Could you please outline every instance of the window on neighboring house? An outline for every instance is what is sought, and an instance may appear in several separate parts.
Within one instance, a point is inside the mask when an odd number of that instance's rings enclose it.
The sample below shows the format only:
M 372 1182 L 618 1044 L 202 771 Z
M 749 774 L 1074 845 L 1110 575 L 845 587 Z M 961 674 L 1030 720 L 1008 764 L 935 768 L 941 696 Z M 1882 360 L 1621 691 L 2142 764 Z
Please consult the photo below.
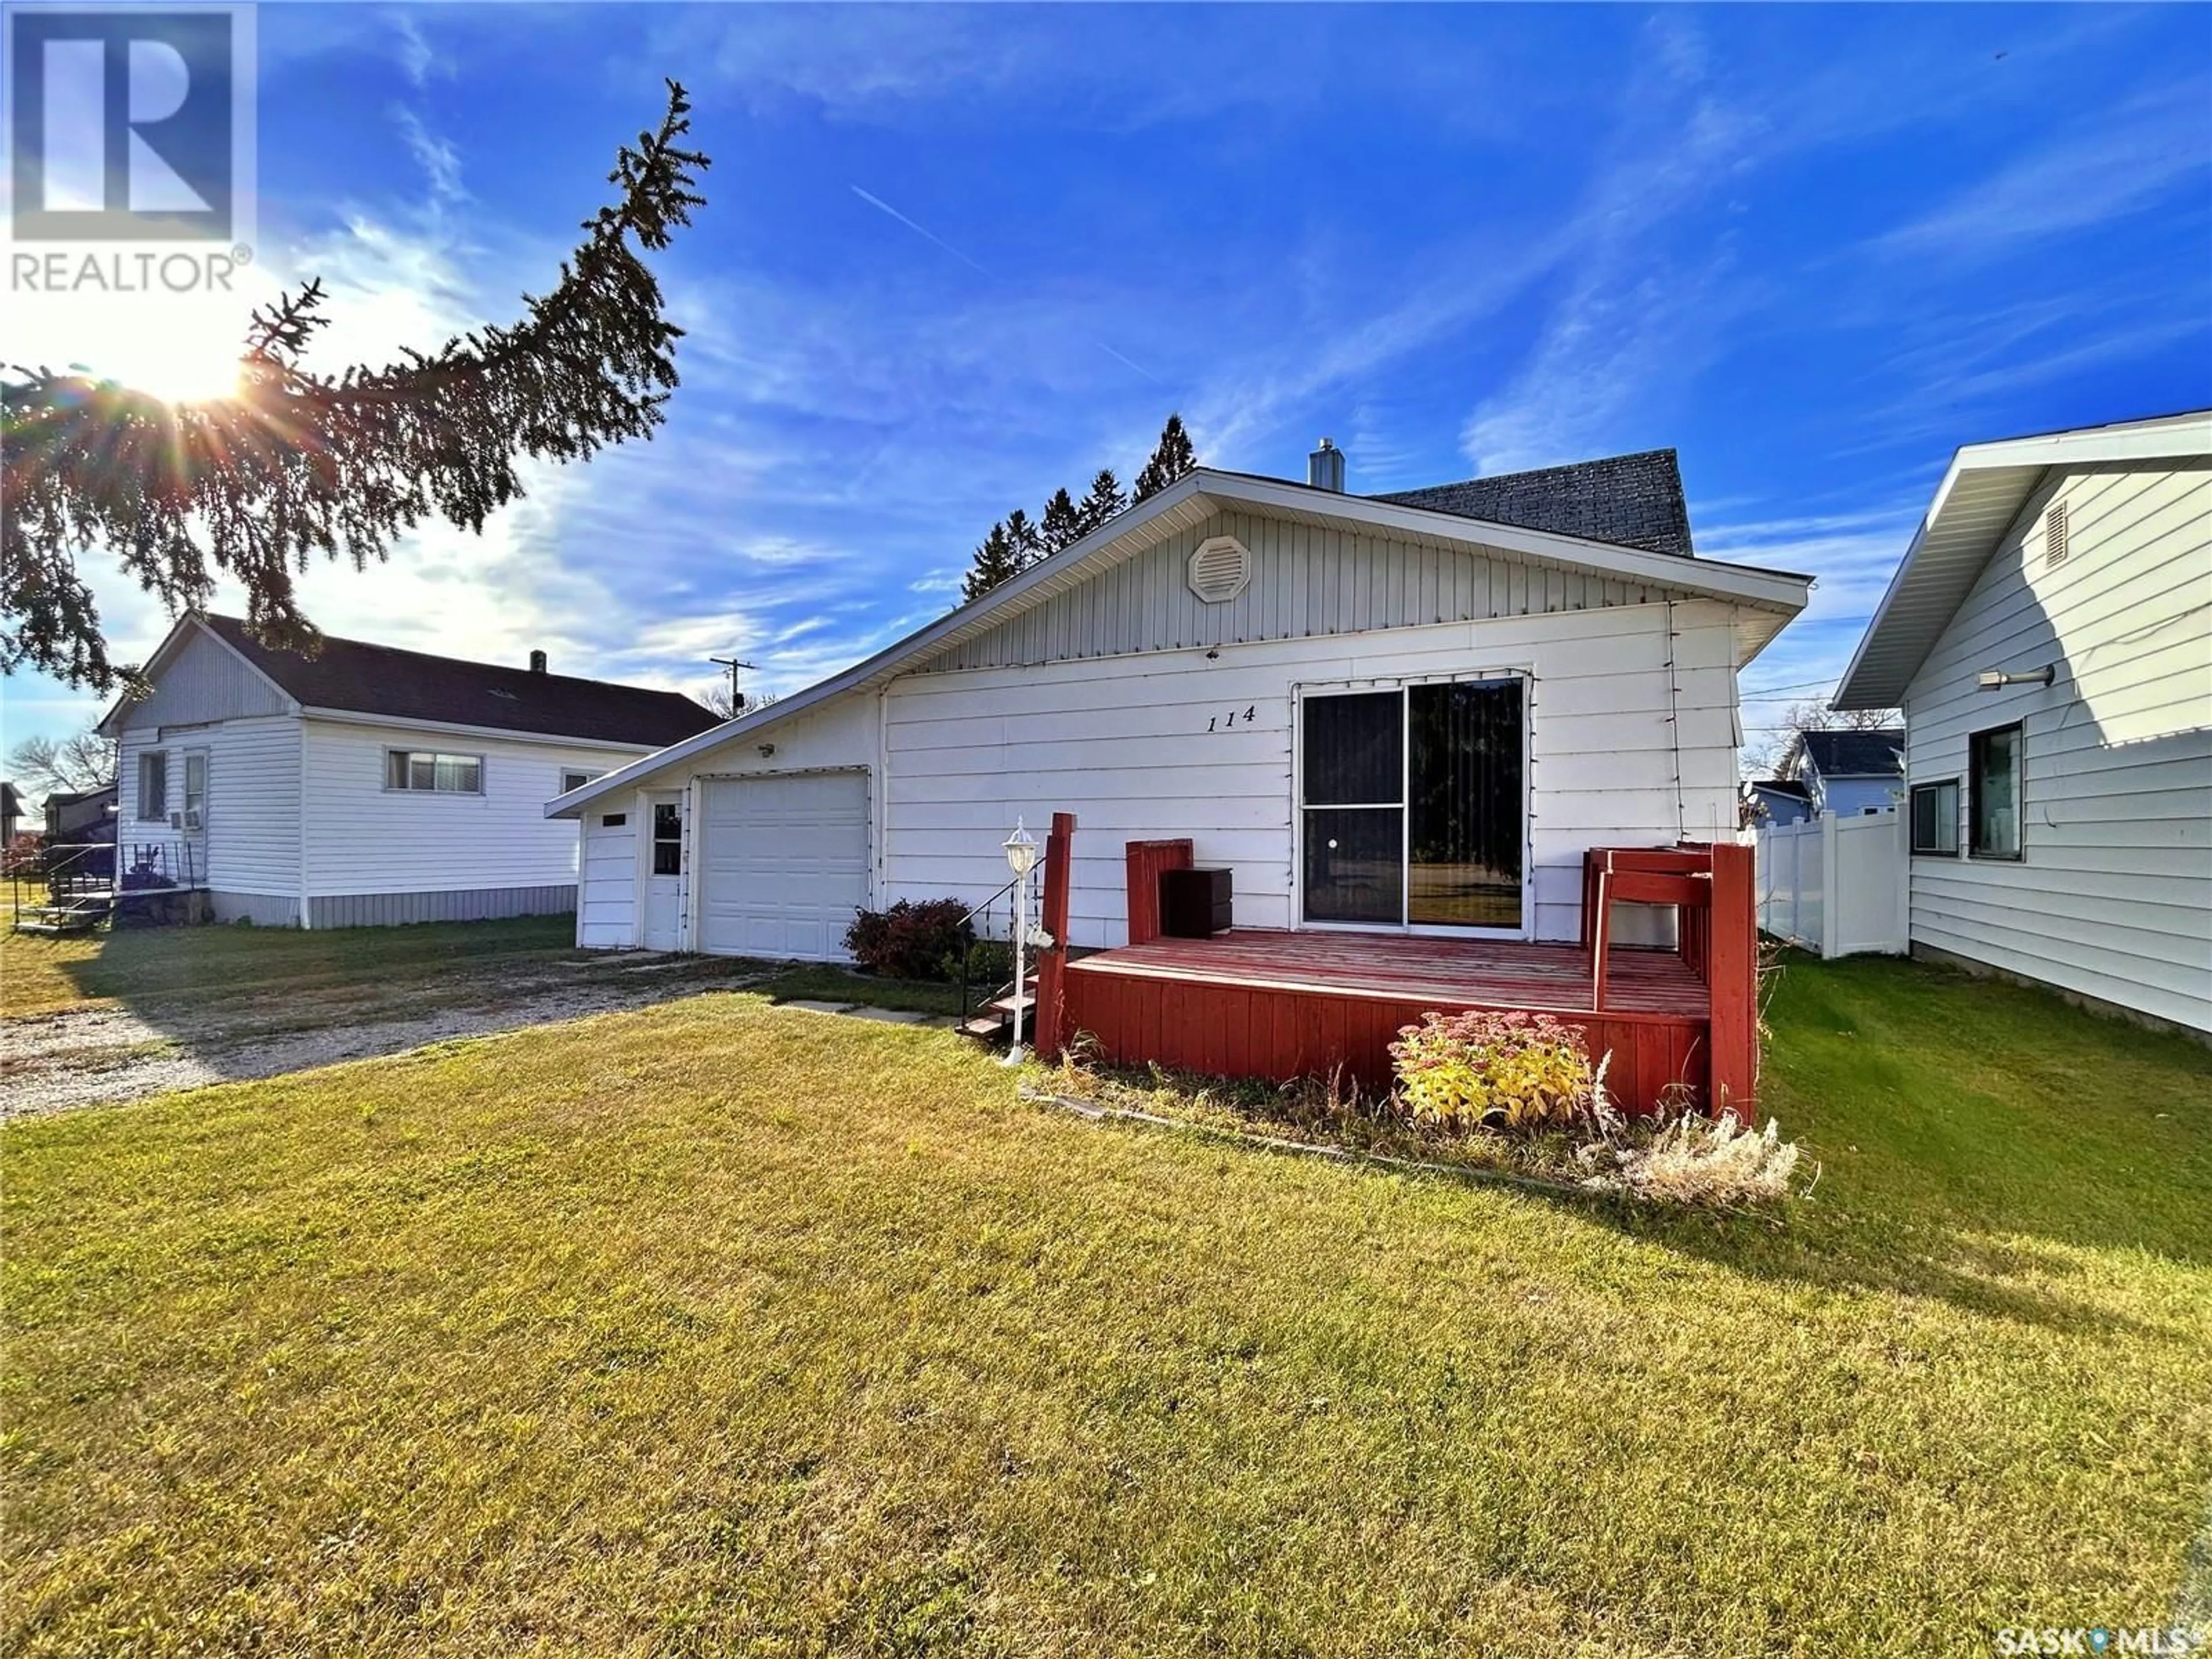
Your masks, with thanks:
M 165 822 L 167 815 L 167 757 L 165 751 L 154 750 L 142 753 L 138 763 L 137 817 L 141 822 Z
M 1959 782 L 1956 779 L 1913 786 L 1911 793 L 1911 851 L 1917 854 L 1954 856 L 1958 851 L 1959 805 Z
M 1970 740 L 1970 852 L 1974 858 L 2017 859 L 2022 856 L 2022 818 L 2024 768 L 2021 727 L 2017 724 L 1973 734 Z
M 185 751 L 184 771 L 184 805 L 186 829 L 196 829 L 204 825 L 207 792 L 209 755 L 204 749 Z
M 387 789 L 405 791 L 463 793 L 482 793 L 483 762 L 481 757 L 430 751 L 391 750 L 387 757 Z
M 560 775 L 560 793 L 564 794 L 581 787 L 604 775 L 604 769 L 563 769 Z
M 652 873 L 655 876 L 679 876 L 682 872 L 682 818 L 680 805 L 674 803 L 655 803 L 653 811 L 652 832 Z

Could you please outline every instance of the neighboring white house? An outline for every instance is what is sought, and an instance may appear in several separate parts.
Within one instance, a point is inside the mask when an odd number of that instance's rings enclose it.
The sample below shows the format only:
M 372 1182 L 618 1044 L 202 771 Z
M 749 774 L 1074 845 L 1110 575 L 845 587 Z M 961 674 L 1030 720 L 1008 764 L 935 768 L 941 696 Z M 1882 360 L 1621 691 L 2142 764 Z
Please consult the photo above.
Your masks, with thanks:
M 1838 708 L 1904 708 L 1911 832 L 1910 931 L 1913 948 L 2056 987 L 2080 999 L 2212 1032 L 2212 413 L 2199 413 L 1972 446 L 1959 450 L 1840 686 Z
M 316 927 L 550 913 L 574 908 L 577 878 L 574 836 L 543 820 L 545 800 L 717 722 L 714 714 L 678 694 L 548 673 L 540 652 L 527 669 L 485 665 L 330 637 L 314 658 L 262 647 L 233 618 L 186 615 L 147 663 L 149 695 L 117 703 L 100 728 L 119 744 L 118 865 L 152 866 L 171 879 L 210 890 L 215 918 Z
M 1805 731 L 1799 735 L 1802 759 L 1797 775 L 1804 786 L 1812 816 L 1850 817 L 1896 809 L 1903 798 L 1905 731 L 1897 727 L 1869 730 Z
M 1006 881 L 1001 844 L 1019 817 L 1039 830 L 1055 809 L 1077 814 L 1069 942 L 1103 948 L 1125 939 L 1124 844 L 1132 839 L 1191 836 L 1200 864 L 1231 866 L 1238 926 L 1454 932 L 1552 940 L 1577 938 L 1583 849 L 1732 837 L 1737 820 L 1738 672 L 1806 603 L 1808 578 L 1693 557 L 1674 454 L 1662 451 L 1376 499 L 1343 494 L 1339 454 L 1324 447 L 1304 484 L 1200 469 L 990 592 L 839 676 L 564 795 L 546 811 L 583 821 L 579 943 L 834 959 L 856 908 L 949 895 L 979 902 Z

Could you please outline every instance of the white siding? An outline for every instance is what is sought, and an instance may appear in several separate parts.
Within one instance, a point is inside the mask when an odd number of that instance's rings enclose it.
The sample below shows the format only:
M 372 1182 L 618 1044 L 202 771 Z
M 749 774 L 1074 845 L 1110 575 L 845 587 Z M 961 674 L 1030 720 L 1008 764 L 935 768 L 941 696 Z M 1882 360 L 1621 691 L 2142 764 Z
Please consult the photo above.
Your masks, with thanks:
M 1196 650 L 906 677 L 885 693 L 889 781 L 884 813 L 884 897 L 984 896 L 1005 880 L 1000 843 L 1018 814 L 1040 831 L 1055 809 L 1079 817 L 1070 933 L 1076 945 L 1112 945 L 1125 939 L 1123 843 L 1132 839 L 1191 836 L 1200 862 L 1232 866 L 1238 922 L 1264 927 L 1291 925 L 1294 699 L 1298 686 L 1514 671 L 1530 676 L 1532 843 L 1535 936 L 1556 940 L 1578 936 L 1581 855 L 1592 844 L 1648 844 L 1731 830 L 1735 812 L 1735 684 L 1729 607 L 1690 601 L 1223 647 L 1217 659 Z M 1210 720 L 1234 708 L 1236 725 L 1209 732 Z
M 544 818 L 544 804 L 559 793 L 563 769 L 608 771 L 636 757 L 636 751 L 317 720 L 305 721 L 305 839 L 310 891 L 318 896 L 497 890 L 574 884 L 577 880 L 579 837 L 574 822 Z M 386 789 L 386 753 L 396 748 L 482 756 L 483 793 L 450 794 Z
M 2212 1030 L 2212 463 L 2184 469 L 2115 466 L 2069 471 L 2045 483 L 2008 534 L 1906 691 L 1909 776 L 1915 782 L 1966 777 L 1970 734 L 2017 721 L 2023 725 L 2026 772 L 2022 859 L 2018 862 L 1922 857 L 1911 860 L 1911 935 L 1915 942 L 2199 1030 Z M 2054 497 L 2068 503 L 2070 554 L 2056 569 L 2045 568 L 2042 514 Z M 2055 684 L 1980 691 L 1974 678 L 1982 669 L 2033 670 L 2055 665 Z M 1968 841 L 1961 787 L 1961 846 Z
M 639 837 L 646 819 L 641 799 L 618 795 L 592 804 L 581 822 L 581 876 L 580 879 L 576 943 L 582 948 L 631 948 L 638 945 L 636 902 Z M 610 817 L 621 817 L 622 823 L 610 827 L 605 821 Z
M 639 849 L 635 838 L 649 818 L 647 795 L 656 790 L 688 789 L 686 821 L 696 831 L 702 778 L 760 776 L 860 768 L 878 777 L 880 699 L 872 695 L 854 695 L 836 699 L 754 737 L 747 733 L 688 757 L 674 768 L 639 776 L 636 793 L 601 799 L 585 809 L 586 864 L 579 894 L 579 945 L 617 949 L 640 943 L 636 913 Z M 626 811 L 629 821 L 621 830 L 604 831 L 598 822 L 609 811 Z M 872 872 L 872 889 L 879 884 L 882 840 L 880 822 L 870 838 L 876 861 Z M 565 819 L 552 822 L 576 845 L 575 825 Z M 869 793 L 880 814 L 881 790 L 872 781 Z M 622 853 L 611 838 L 600 846 L 600 836 L 629 838 Z
M 1662 588 L 1530 561 L 1501 551 L 1484 555 L 1239 513 L 1220 513 L 1174 532 L 1164 543 L 940 655 L 922 671 L 1011 666 L 1159 650 L 1175 650 L 1657 602 L 1684 596 Z M 1188 586 L 1188 562 L 1200 544 L 1216 536 L 1234 536 L 1252 555 L 1251 580 L 1237 599 L 1223 603 L 1201 602 Z
M 259 921 L 294 920 L 298 894 L 301 722 L 294 716 L 232 719 L 213 725 L 126 726 L 119 742 L 118 836 L 126 865 L 133 856 L 129 848 L 161 845 L 176 868 L 182 868 L 182 844 L 191 842 L 191 865 L 214 892 L 218 920 L 248 913 Z M 177 811 L 184 805 L 185 754 L 202 748 L 210 756 L 204 830 L 198 837 L 138 818 L 139 756 L 158 749 L 167 756 L 167 805 Z M 232 904 L 232 898 L 258 897 L 277 901 L 275 905 Z
M 151 695 L 123 711 L 122 724 L 135 728 L 213 721 L 242 716 L 267 716 L 295 712 L 290 698 L 234 651 L 196 625 L 161 668 Z

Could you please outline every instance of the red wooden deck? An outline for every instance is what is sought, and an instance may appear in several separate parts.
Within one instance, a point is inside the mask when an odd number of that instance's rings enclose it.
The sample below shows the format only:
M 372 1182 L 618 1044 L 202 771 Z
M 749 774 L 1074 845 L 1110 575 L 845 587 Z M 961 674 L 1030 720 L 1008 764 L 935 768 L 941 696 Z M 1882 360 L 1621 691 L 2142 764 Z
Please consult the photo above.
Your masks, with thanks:
M 1653 1111 L 1680 1085 L 1698 1105 L 1752 1108 L 1757 1068 L 1755 927 L 1750 849 L 1727 844 L 1590 850 L 1585 860 L 1583 939 L 1573 945 L 1348 933 L 1237 929 L 1203 940 L 1159 936 L 1158 874 L 1193 863 L 1190 840 L 1127 842 L 1128 945 L 1078 958 L 1056 942 L 1040 963 L 1038 1042 L 1048 1055 L 1081 1037 L 1112 1062 L 1283 1080 L 1343 1071 L 1371 1089 L 1391 1082 L 1389 1044 L 1426 1012 L 1476 1009 L 1545 1012 L 1580 1029 L 1593 1064 L 1607 1059 L 1607 1088 L 1631 1112 Z M 1066 939 L 1074 817 L 1056 813 L 1045 855 L 1044 928 L 1055 942 Z M 1621 902 L 1674 906 L 1680 945 L 1668 951 L 1622 948 L 1610 943 L 1612 911 Z
M 1671 1084 L 1685 1082 L 1702 1098 L 1707 1085 L 1707 988 L 1680 955 L 1670 951 L 1618 950 L 1611 958 L 1607 1010 L 1595 1012 L 1590 955 L 1578 946 L 1350 933 L 1238 929 L 1209 939 L 1160 939 L 1066 962 L 1065 1030 L 1086 1035 L 1103 1059 L 1128 1065 L 1151 1062 L 1217 1075 L 1292 1079 L 1342 1069 L 1370 1088 L 1389 1084 L 1389 1043 L 1426 1012 L 1483 1009 L 1542 1012 L 1583 1029 L 1593 1061 L 1609 1053 L 1608 1091 L 1631 1110 L 1651 1110 Z

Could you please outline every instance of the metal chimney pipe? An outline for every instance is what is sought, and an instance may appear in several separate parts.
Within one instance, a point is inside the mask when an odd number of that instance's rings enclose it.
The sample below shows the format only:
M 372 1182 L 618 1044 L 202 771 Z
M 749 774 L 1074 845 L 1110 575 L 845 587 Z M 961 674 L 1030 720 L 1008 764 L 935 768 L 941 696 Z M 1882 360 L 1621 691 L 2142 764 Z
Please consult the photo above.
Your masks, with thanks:
M 1336 448 L 1329 437 L 1324 436 L 1320 439 L 1318 447 L 1309 456 L 1308 483 L 1310 486 L 1343 494 L 1345 487 L 1345 465 L 1343 453 Z
M 529 665 L 531 672 L 543 674 L 548 672 L 548 659 L 546 652 L 542 649 L 534 649 L 530 653 Z

